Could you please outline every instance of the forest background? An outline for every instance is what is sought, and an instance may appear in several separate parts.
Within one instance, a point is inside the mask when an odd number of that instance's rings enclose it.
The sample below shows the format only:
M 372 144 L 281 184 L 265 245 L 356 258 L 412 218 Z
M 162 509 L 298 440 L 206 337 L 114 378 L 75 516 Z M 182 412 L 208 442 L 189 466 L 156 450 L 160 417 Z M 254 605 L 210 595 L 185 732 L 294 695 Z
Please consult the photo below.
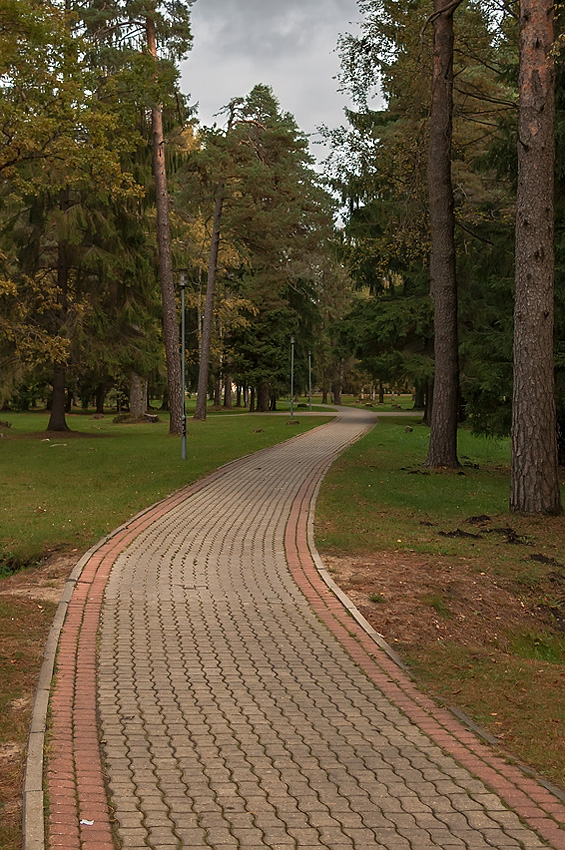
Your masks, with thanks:
M 433 303 L 429 292 L 430 232 L 427 169 L 433 42 L 429 3 L 361 0 L 361 35 L 340 37 L 341 83 L 356 103 L 343 127 L 323 130 L 333 148 L 322 179 L 313 169 L 306 138 L 269 88 L 259 83 L 249 94 L 235 92 L 221 126 L 202 127 L 178 88 L 178 63 L 190 50 L 190 4 L 175 2 L 2 2 L 3 38 L 1 121 L 0 388 L 4 405 L 24 410 L 44 399 L 61 409 L 49 426 L 65 429 L 64 405 L 93 403 L 101 413 L 106 399 L 142 415 L 148 395 L 169 402 L 171 377 L 165 369 L 167 332 L 162 319 L 170 311 L 178 338 L 179 294 L 172 270 L 185 269 L 188 281 L 186 388 L 195 392 L 211 271 L 215 288 L 211 313 L 209 391 L 216 404 L 231 405 L 231 387 L 238 386 L 237 402 L 265 411 L 288 391 L 290 337 L 296 344 L 297 388 L 306 386 L 308 351 L 312 354 L 315 384 L 338 405 L 343 389 L 356 393 L 390 387 L 414 389 L 416 404 L 429 419 L 434 371 Z M 517 179 L 518 7 L 510 3 L 457 3 L 454 65 L 452 162 L 459 304 L 460 417 L 478 433 L 508 434 L 511 422 L 515 204 Z M 556 46 L 556 396 L 559 419 L 565 416 L 563 144 L 562 62 Z M 152 153 L 161 152 L 167 168 L 170 233 L 169 304 L 159 290 L 164 278 Z M 156 143 L 152 118 L 157 107 L 163 116 L 165 137 Z M 386 101 L 384 109 L 371 109 L 376 92 Z M 214 213 L 221 195 L 221 236 Z M 217 256 L 211 268 L 211 247 L 216 237 Z

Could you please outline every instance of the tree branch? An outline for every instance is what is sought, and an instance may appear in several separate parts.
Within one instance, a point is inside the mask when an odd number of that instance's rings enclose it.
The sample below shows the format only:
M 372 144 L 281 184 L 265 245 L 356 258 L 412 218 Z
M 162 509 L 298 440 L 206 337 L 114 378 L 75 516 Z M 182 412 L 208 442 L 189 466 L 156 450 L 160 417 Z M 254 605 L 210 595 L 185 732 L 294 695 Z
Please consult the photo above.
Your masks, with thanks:
M 444 15 L 453 15 L 454 12 L 463 1 L 464 0 L 451 0 L 446 6 L 441 9 L 435 10 L 426 20 L 420 32 L 420 40 L 423 41 L 424 34 L 427 27 L 441 16 Z

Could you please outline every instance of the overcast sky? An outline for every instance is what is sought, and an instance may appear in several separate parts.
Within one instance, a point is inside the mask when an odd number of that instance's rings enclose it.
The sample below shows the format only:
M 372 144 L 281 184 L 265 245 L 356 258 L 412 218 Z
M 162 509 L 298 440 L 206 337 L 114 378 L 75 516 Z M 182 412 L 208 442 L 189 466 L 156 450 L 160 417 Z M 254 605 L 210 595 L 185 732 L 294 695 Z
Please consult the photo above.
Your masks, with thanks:
M 293 114 L 300 128 L 308 134 L 315 134 L 318 125 L 338 126 L 343 122 L 343 107 L 349 104 L 346 96 L 337 92 L 338 82 L 334 79 L 339 69 L 339 59 L 335 50 L 339 33 L 356 32 L 355 23 L 359 18 L 356 0 L 196 0 L 192 10 L 193 49 L 188 60 L 182 66 L 182 89 L 191 95 L 191 102 L 199 102 L 199 119 L 203 124 L 224 123 L 222 118 L 214 119 L 214 114 L 234 97 L 245 96 L 258 82 L 271 86 L 283 110 Z M 323 152 L 314 146 L 311 152 L 319 157 Z

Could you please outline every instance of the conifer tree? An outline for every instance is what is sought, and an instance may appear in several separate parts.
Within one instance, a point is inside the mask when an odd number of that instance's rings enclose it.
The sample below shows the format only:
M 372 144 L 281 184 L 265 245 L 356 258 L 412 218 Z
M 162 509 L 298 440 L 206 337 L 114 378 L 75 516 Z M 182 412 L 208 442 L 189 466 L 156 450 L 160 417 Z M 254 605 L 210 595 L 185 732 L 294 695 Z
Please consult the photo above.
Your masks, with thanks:
M 517 209 L 516 220 L 516 288 L 514 318 L 514 377 L 512 426 L 511 511 L 555 515 L 562 512 L 559 483 L 554 385 L 554 157 L 554 91 L 553 26 L 554 4 L 549 0 L 520 0 L 520 52 Z
M 162 316 L 167 368 L 170 414 L 170 433 L 180 434 L 185 391 L 181 386 L 178 319 L 174 286 L 166 163 L 166 145 L 163 127 L 163 111 L 167 103 L 173 103 L 179 95 L 176 85 L 177 71 L 174 63 L 186 56 L 191 46 L 190 13 L 191 0 L 91 0 L 82 14 L 88 30 L 108 54 L 107 62 L 119 68 L 130 67 L 137 82 L 135 101 L 151 111 L 152 158 L 157 216 L 157 239 L 162 300 Z

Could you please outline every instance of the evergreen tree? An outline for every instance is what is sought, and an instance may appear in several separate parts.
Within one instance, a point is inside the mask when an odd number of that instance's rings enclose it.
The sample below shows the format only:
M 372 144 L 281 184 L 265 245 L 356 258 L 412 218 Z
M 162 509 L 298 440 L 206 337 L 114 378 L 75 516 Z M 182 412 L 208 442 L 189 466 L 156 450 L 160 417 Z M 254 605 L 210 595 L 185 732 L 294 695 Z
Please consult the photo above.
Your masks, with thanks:
M 554 223 L 553 193 L 554 189 L 554 113 L 553 4 L 550 0 L 520 0 L 520 46 L 518 174 L 516 229 L 516 286 L 514 320 L 514 371 L 512 427 L 511 510 L 528 513 L 559 514 L 562 510 L 559 485 L 554 384 L 554 265 L 553 251 Z

